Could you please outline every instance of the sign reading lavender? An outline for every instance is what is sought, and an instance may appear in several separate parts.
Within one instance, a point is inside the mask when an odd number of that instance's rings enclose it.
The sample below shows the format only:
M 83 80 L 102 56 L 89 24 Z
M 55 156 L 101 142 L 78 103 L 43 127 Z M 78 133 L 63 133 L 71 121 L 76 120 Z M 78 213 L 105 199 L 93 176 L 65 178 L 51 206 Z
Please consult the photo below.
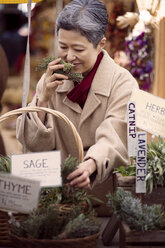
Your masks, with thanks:
M 146 193 L 146 171 L 147 153 L 147 133 L 145 132 L 137 132 L 137 148 L 136 165 L 136 193 Z

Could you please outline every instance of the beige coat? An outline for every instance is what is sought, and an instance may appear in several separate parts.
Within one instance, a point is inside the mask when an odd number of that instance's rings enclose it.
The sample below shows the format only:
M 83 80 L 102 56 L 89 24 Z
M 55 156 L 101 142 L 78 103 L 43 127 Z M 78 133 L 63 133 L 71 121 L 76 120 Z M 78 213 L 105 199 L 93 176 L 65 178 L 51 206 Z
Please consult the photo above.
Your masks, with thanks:
M 104 55 L 93 80 L 86 102 L 83 109 L 76 103 L 74 103 L 68 99 L 66 95 L 73 87 L 73 82 L 68 80 L 64 81 L 64 84 L 59 86 L 49 102 L 49 107 L 62 112 L 72 121 L 80 135 L 83 143 L 85 154 L 84 159 L 92 158 L 96 161 L 97 167 L 97 174 L 93 182 L 93 186 L 102 182 L 107 179 L 113 168 L 128 163 L 127 146 L 127 137 L 125 116 L 126 114 L 126 106 L 131 94 L 133 88 L 137 88 L 138 84 L 128 71 L 114 63 L 106 51 L 104 51 Z M 57 118 L 53 118 L 49 113 L 47 116 L 47 121 L 45 125 L 42 124 L 36 113 L 30 113 L 30 118 L 26 116 L 25 131 L 25 141 L 28 149 L 34 152 L 36 151 L 61 150 L 63 160 L 70 154 L 73 156 L 77 156 L 77 150 L 72 133 L 66 124 L 61 120 Z M 31 105 L 36 105 L 36 98 L 40 93 L 42 87 L 44 76 L 44 74 L 38 83 L 36 93 Z M 21 117 L 19 117 L 17 123 L 17 136 L 21 142 L 22 139 L 21 134 Z

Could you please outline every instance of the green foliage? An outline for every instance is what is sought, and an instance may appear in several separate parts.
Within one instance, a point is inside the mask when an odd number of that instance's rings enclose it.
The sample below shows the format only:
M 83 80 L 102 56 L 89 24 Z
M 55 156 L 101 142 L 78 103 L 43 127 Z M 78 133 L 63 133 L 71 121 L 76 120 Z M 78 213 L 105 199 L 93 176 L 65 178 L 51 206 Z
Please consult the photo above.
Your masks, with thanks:
M 160 137 L 159 136 L 158 141 L 151 141 L 151 144 L 148 144 L 147 149 L 147 174 L 146 178 L 147 186 L 147 191 L 151 193 L 154 187 L 161 186 L 165 185 L 164 184 L 165 166 L 165 144 L 164 140 Z
M 165 179 L 165 144 L 164 140 L 160 137 L 159 136 L 158 141 L 154 141 L 152 140 L 150 144 L 147 145 L 147 165 L 146 163 L 147 173 L 146 178 L 147 192 L 150 193 L 152 192 L 153 188 L 155 188 L 158 186 L 164 186 Z M 136 166 L 135 164 L 131 165 L 128 164 L 127 166 L 121 166 L 118 168 L 116 168 L 114 169 L 114 173 L 120 173 L 124 176 L 129 176 L 136 175 Z
M 64 184 L 68 183 L 67 176 L 75 170 L 76 170 L 77 166 L 78 166 L 78 162 L 77 158 L 70 156 L 69 155 L 67 159 L 66 159 L 62 165 L 61 169 L 61 173 L 63 184 Z
M 64 233 L 65 233 L 67 238 L 81 238 L 92 235 L 98 232 L 99 232 L 100 226 L 98 222 L 95 217 L 91 215 L 87 215 L 87 217 L 84 213 L 80 213 L 77 217 L 72 220 L 69 221 L 67 225 L 66 225 L 64 229 Z
M 11 160 L 9 156 L 6 156 L 0 155 L 0 172 L 9 173 L 10 171 L 11 164 Z
M 151 206 L 146 205 L 142 205 L 139 199 L 133 197 L 131 192 L 129 191 L 125 191 L 121 188 L 117 188 L 119 189 L 113 195 L 109 193 L 105 196 L 109 199 L 107 205 L 113 210 L 117 217 L 124 221 L 132 229 L 142 231 L 152 230 L 156 230 L 165 228 L 165 216 L 163 207 L 161 205 L 155 204 Z
M 44 188 L 41 190 L 40 201 L 40 206 L 47 206 L 54 203 L 59 204 L 76 204 L 74 205 L 80 204 L 86 202 L 90 210 L 92 206 L 91 200 L 98 201 L 96 202 L 103 203 L 102 201 L 97 198 L 92 196 L 92 195 L 87 194 L 86 190 L 66 184 L 68 183 L 67 176 L 76 169 L 78 165 L 78 159 L 73 157 L 69 156 L 68 157 L 64 162 L 62 165 L 61 172 L 62 179 L 63 183 L 63 187 L 49 188 Z
M 63 60 L 61 60 L 60 63 L 65 65 L 63 69 L 56 70 L 55 73 L 63 74 L 68 76 L 68 79 L 73 80 L 73 81 L 78 83 L 82 81 L 83 79 L 83 77 L 81 73 L 77 73 L 73 72 L 73 66 L 74 68 L 73 64 L 69 63 L 67 63 Z M 42 59 L 44 60 L 36 67 L 36 71 L 43 70 L 47 69 L 48 64 L 57 58 L 50 56 L 48 56 Z
M 128 164 L 127 166 L 121 166 L 117 168 L 114 169 L 113 173 L 121 173 L 123 177 L 124 176 L 135 176 L 136 174 L 136 165 L 132 165 Z
M 45 208 L 41 208 L 34 211 L 22 222 L 16 225 L 14 221 L 12 224 L 12 228 L 11 229 L 12 233 L 18 236 L 27 238 L 44 239 L 57 239 L 72 238 L 76 238 L 84 236 L 88 236 L 95 233 L 99 231 L 99 226 L 96 221 L 96 218 L 93 211 L 87 215 L 81 213 L 81 211 L 78 207 L 74 207 L 70 212 L 69 215 L 64 213 L 62 214 L 57 206 L 50 206 Z M 80 234 L 78 229 L 82 226 L 84 233 L 80 230 Z

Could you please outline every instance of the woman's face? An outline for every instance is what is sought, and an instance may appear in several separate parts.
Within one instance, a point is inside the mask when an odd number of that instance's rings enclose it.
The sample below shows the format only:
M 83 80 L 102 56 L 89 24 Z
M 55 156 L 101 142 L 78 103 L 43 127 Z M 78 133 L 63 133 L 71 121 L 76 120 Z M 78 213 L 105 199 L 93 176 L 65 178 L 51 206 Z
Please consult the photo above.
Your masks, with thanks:
M 95 49 L 92 43 L 88 41 L 86 37 L 82 36 L 80 33 L 73 30 L 69 30 L 60 29 L 58 35 L 58 45 L 59 55 L 64 61 L 72 63 L 74 66 L 74 72 L 79 72 L 85 75 L 88 74 L 93 67 L 96 61 L 98 55 L 101 51 L 101 48 L 100 43 Z

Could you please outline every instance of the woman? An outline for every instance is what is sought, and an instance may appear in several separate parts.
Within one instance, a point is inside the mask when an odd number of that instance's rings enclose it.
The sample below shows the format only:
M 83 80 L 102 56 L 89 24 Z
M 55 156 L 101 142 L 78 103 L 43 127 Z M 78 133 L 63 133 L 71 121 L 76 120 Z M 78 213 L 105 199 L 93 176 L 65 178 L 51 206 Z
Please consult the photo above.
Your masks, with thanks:
M 62 112 L 73 122 L 79 133 L 83 143 L 85 155 L 83 162 L 79 164 L 78 169 L 69 175 L 68 179 L 71 185 L 84 188 L 89 188 L 101 183 L 108 178 L 113 168 L 121 164 L 126 164 L 128 161 L 126 138 L 126 124 L 125 120 L 126 106 L 131 94 L 133 88 L 138 87 L 135 80 L 128 71 L 114 63 L 104 48 L 106 40 L 105 35 L 108 22 L 108 15 L 104 4 L 98 0 L 74 0 L 66 6 L 59 15 L 56 24 L 60 57 L 49 64 L 45 74 L 41 78 L 37 85 L 36 94 L 30 106 L 48 107 Z M 62 158 L 65 159 L 68 155 L 77 156 L 76 148 L 73 140 L 73 136 L 69 131 L 66 125 L 60 120 L 42 112 L 40 113 L 31 113 L 26 117 L 25 130 L 25 141 L 28 149 L 31 151 L 61 150 Z M 61 59 L 73 63 L 75 72 L 79 72 L 83 74 L 84 78 L 80 84 L 75 85 L 73 81 L 68 80 L 67 76 L 52 72 L 64 67 L 59 63 Z M 19 117 L 17 125 L 17 135 L 20 141 L 22 141 L 21 132 L 21 117 Z

